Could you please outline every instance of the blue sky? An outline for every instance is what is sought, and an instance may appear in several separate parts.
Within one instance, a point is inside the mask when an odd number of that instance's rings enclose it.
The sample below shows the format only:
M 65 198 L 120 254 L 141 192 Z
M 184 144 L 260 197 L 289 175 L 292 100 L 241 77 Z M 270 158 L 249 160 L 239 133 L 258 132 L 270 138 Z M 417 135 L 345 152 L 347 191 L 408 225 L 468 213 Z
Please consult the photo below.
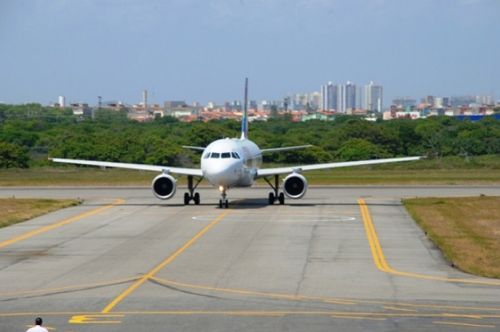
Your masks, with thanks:
M 150 90 L 150 101 L 179 100 L 206 102 L 242 99 L 244 76 L 250 77 L 250 99 L 281 99 L 286 93 L 318 91 L 321 84 L 331 81 L 341 83 L 349 80 L 361 85 L 373 80 L 384 85 L 386 104 L 396 96 L 491 94 L 500 100 L 500 0 L 188 0 L 0 0 L 0 101 L 10 103 L 37 102 L 46 103 L 57 101 L 57 96 L 64 95 L 68 101 L 85 101 L 95 105 L 99 94 L 106 100 L 121 100 L 128 103 L 140 102 L 142 89 Z

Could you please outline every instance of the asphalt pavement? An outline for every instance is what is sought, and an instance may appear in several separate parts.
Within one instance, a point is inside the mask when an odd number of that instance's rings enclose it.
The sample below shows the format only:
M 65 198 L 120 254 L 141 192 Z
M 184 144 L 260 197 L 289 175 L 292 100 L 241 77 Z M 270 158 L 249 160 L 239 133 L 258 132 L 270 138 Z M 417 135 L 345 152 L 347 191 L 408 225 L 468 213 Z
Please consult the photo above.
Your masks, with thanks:
M 267 204 L 268 189 L 260 188 L 230 190 L 230 209 L 218 209 L 218 192 L 211 188 L 201 188 L 202 205 L 182 205 L 183 188 L 169 201 L 158 201 L 148 188 L 0 188 L 0 197 L 80 198 L 85 201 L 82 205 L 62 210 L 0 230 L 0 331 L 25 331 L 37 316 L 42 316 L 49 331 L 382 331 L 500 331 L 500 280 L 476 277 L 459 271 L 450 266 L 409 216 L 400 201 L 402 197 L 500 195 L 500 186 L 335 186 L 310 188 L 304 199 L 295 201 L 287 200 L 283 206 Z

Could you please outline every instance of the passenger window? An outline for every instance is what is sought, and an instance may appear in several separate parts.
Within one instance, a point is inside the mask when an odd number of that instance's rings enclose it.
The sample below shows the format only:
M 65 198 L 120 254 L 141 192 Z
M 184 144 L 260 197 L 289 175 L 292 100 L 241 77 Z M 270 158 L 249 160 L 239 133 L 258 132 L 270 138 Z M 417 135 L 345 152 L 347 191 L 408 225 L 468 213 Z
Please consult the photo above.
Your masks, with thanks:
M 221 157 L 225 159 L 232 157 L 230 156 L 232 155 L 228 152 L 224 153 L 222 153 Z
M 233 158 L 236 159 L 240 159 L 239 155 L 235 152 L 233 152 L 231 153 Z
M 214 153 L 216 152 L 212 153 L 211 152 L 211 157 L 212 159 L 216 159 L 220 157 L 220 153 Z

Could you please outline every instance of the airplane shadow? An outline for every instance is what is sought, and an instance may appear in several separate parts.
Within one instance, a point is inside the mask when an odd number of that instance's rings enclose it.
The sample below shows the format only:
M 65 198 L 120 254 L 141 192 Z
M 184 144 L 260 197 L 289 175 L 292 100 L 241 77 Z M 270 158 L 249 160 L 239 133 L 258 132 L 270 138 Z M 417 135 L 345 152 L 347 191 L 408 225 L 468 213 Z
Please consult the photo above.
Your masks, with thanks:
M 229 209 L 258 209 L 265 208 L 269 206 L 267 199 L 261 198 L 249 198 L 247 199 L 238 199 L 229 201 Z M 300 202 L 289 203 L 285 202 L 284 206 L 291 207 L 303 207 L 326 206 L 359 206 L 358 202 L 348 203 L 298 203 Z M 155 203 L 123 203 L 125 204 L 116 205 L 116 207 L 157 207 L 161 208 L 182 207 L 187 207 L 183 204 Z M 395 207 L 404 205 L 401 203 L 367 203 L 367 207 L 374 206 L 390 206 Z M 215 203 L 200 203 L 199 205 L 189 204 L 193 207 L 198 206 L 213 207 L 219 209 L 218 204 L 214 202 Z M 92 207 L 100 207 L 107 206 L 110 204 L 97 204 L 85 204 L 85 206 Z M 278 203 L 273 206 L 280 206 Z

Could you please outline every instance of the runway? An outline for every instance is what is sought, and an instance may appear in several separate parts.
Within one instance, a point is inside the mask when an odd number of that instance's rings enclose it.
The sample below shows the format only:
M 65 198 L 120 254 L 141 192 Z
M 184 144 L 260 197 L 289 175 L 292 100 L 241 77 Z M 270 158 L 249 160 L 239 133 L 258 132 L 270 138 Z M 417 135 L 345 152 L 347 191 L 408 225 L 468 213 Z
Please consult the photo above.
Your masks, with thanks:
M 183 188 L 179 188 L 175 198 L 164 202 L 157 200 L 148 188 L 0 188 L 0 197 L 83 198 L 85 204 L 60 211 L 0 230 L 0 331 L 24 331 L 39 314 L 51 331 L 430 331 L 500 331 L 500 280 L 475 277 L 453 269 L 409 217 L 400 201 L 400 197 L 500 195 L 499 186 L 342 186 L 310 188 L 303 200 L 287 200 L 285 205 L 267 206 L 267 188 L 229 190 L 230 209 L 217 209 L 218 192 L 211 188 L 201 188 L 202 205 L 182 205 Z

